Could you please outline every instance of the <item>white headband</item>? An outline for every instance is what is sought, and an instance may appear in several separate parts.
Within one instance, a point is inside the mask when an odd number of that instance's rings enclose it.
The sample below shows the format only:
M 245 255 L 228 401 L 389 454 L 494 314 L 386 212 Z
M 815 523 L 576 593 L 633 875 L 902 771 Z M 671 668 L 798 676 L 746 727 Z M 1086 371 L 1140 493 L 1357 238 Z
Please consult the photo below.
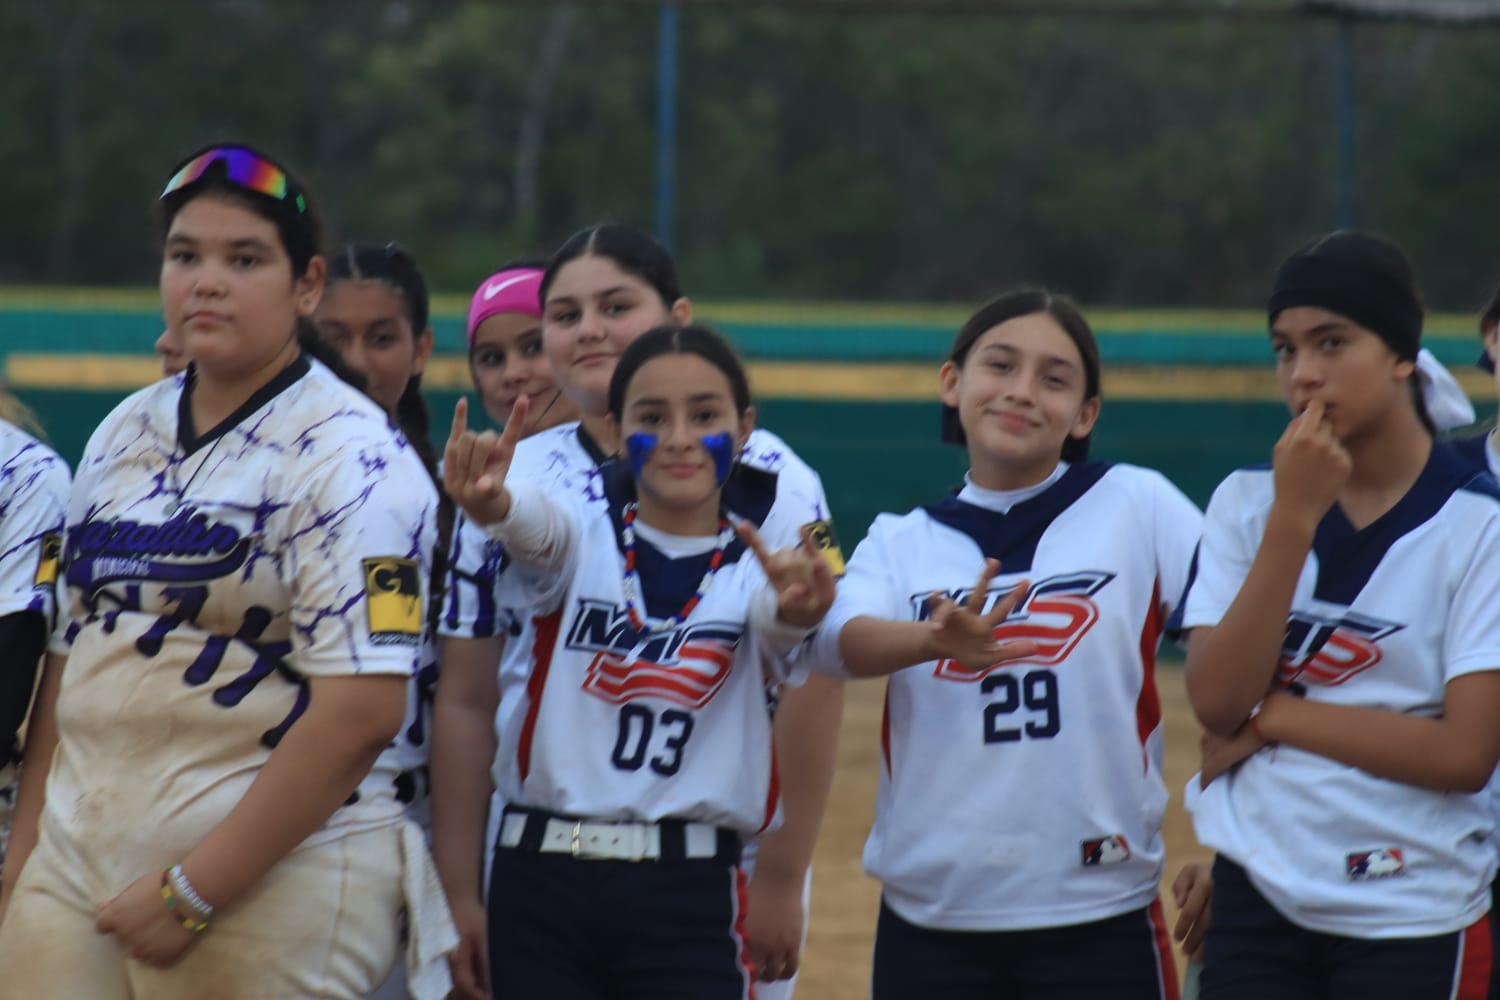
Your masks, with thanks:
M 1474 422 L 1476 418 L 1476 411 L 1462 388 L 1454 377 L 1430 351 L 1423 347 L 1417 357 L 1417 377 L 1427 411 L 1437 429 L 1441 431 L 1465 426 Z

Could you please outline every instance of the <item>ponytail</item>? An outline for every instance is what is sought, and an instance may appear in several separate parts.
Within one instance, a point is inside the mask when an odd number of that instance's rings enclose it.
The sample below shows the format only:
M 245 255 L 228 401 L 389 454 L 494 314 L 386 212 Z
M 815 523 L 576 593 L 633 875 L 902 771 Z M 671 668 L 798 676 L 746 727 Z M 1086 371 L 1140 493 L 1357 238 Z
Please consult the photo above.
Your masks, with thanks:
M 38 438 L 44 439 L 45 435 L 38 420 L 32 411 L 4 386 L 0 383 L 0 419 L 5 421 Z
M 446 592 L 450 548 L 456 519 L 456 507 L 444 490 L 437 468 L 438 455 L 430 440 L 431 422 L 430 412 L 421 391 L 421 377 L 419 373 L 410 378 L 396 406 L 396 422 L 422 462 L 433 482 L 439 497 L 437 516 L 437 541 L 431 565 L 428 624 L 431 631 L 436 630 Z
M 303 354 L 316 360 L 328 368 L 341 380 L 362 394 L 368 394 L 368 382 L 364 375 L 345 363 L 340 353 L 322 340 L 315 326 L 308 317 L 299 317 L 297 323 L 297 338 Z

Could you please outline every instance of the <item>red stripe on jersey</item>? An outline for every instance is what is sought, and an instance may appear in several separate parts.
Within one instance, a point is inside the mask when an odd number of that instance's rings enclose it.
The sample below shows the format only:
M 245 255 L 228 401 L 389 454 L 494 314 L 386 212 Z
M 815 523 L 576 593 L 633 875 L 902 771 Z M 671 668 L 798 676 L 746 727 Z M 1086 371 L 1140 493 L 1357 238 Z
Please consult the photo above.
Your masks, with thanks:
M 1489 982 L 1493 957 L 1492 938 L 1490 928 L 1491 913 L 1482 918 L 1461 932 L 1459 967 L 1455 971 L 1454 1000 L 1484 1000 L 1489 994 Z
M 1151 926 L 1156 961 L 1158 968 L 1162 1000 L 1179 1000 L 1180 992 L 1170 938 L 1168 934 L 1160 897 L 1156 897 L 1148 908 L 1148 919 Z
M 888 777 L 891 775 L 890 703 L 890 690 L 888 682 L 884 698 L 881 731 L 881 742 L 884 762 Z
M 544 689 L 554 648 L 559 634 L 562 611 L 561 607 L 550 614 L 533 618 L 535 633 L 532 668 L 527 680 L 526 689 L 529 703 L 523 724 L 518 745 L 518 765 L 520 778 L 523 783 L 529 775 L 532 741 Z
M 1148 739 L 1161 723 L 1162 715 L 1160 700 L 1155 681 L 1155 668 L 1156 652 L 1164 626 L 1164 620 L 1160 598 L 1160 581 L 1154 584 L 1146 617 L 1142 629 L 1140 643 L 1140 653 L 1142 668 L 1141 686 L 1136 707 L 1136 716 L 1138 736 L 1143 752 L 1143 768 L 1148 766 L 1145 750 Z
M 737 946 L 737 960 L 743 975 L 745 1000 L 755 1000 L 755 991 L 756 973 L 748 951 L 748 941 L 744 924 L 748 906 L 747 882 L 743 868 L 737 864 L 732 870 L 732 889 L 734 896 L 733 919 L 731 935 Z

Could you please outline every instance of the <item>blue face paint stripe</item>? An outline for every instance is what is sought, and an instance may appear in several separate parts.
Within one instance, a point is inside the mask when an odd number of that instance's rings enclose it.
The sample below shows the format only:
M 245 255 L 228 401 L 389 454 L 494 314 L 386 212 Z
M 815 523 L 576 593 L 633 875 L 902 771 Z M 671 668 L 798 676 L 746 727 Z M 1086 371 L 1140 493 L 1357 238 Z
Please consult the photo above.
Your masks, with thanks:
M 704 436 L 699 440 L 715 461 L 716 485 L 723 485 L 727 479 L 735 457 L 735 451 L 732 436 L 726 432 Z
M 627 436 L 625 444 L 633 476 L 638 480 L 641 478 L 643 468 L 658 445 L 659 440 L 657 435 L 644 432 L 636 432 Z

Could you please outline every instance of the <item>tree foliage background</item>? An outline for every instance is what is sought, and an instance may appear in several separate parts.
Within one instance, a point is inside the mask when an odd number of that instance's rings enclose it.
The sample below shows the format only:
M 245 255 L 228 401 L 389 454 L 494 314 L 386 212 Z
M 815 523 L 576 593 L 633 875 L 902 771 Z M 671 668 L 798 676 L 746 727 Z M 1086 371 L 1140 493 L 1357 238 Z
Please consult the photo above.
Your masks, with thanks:
M 1277 259 L 1300 240 L 1331 227 L 1335 216 L 1334 23 L 1317 20 L 1095 20 L 687 7 L 682 10 L 678 246 L 688 290 L 703 297 L 968 301 L 1017 280 L 1043 281 L 1099 305 L 1255 306 Z M 156 266 L 153 201 L 174 161 L 198 145 L 231 136 L 250 140 L 293 164 L 319 196 L 333 236 L 399 240 L 413 249 L 438 288 L 464 292 L 506 258 L 546 251 L 575 228 L 605 217 L 649 226 L 652 209 L 657 14 L 642 5 L 512 5 L 476 0 L 385 0 L 313 4 L 281 0 L 0 1 L 0 192 L 0 281 L 8 283 L 149 284 Z M 1495 72 L 1495 29 L 1362 25 L 1357 34 L 1360 224 L 1396 237 L 1413 252 L 1434 306 L 1471 311 L 1499 275 L 1500 75 Z

